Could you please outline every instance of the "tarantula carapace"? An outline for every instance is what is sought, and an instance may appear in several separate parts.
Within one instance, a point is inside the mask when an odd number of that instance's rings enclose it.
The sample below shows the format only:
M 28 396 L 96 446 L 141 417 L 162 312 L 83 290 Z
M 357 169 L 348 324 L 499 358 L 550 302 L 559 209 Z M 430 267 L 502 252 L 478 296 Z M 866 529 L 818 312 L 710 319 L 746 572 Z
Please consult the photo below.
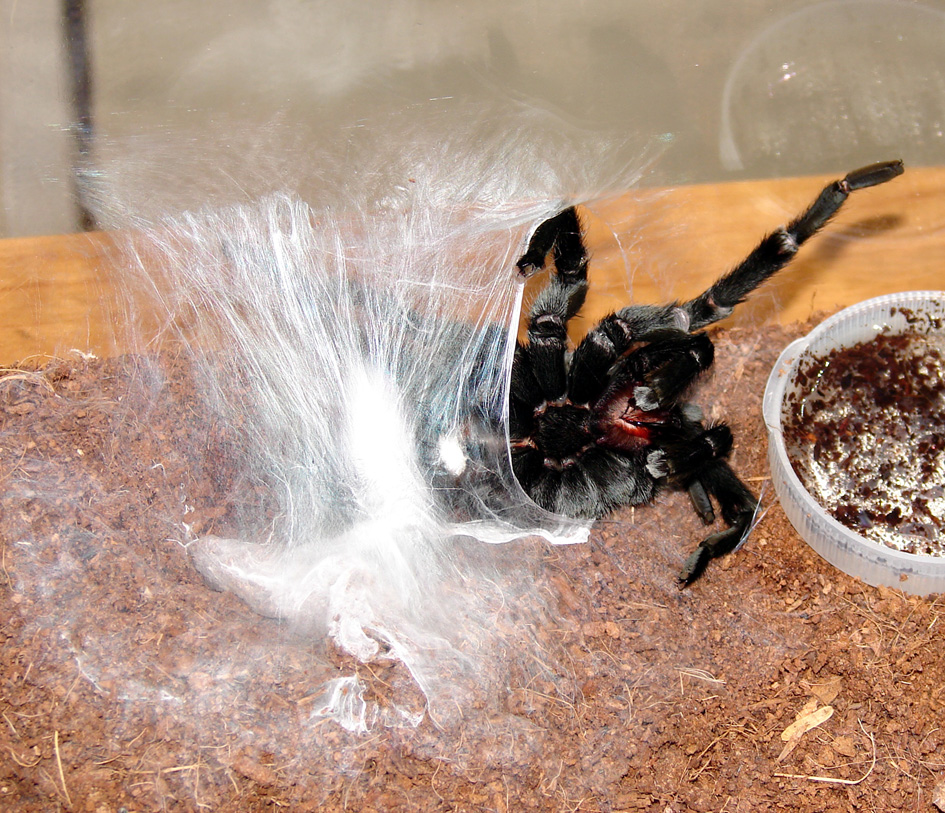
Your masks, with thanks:
M 628 306 L 606 317 L 573 349 L 568 345 L 567 324 L 583 305 L 588 290 L 587 257 L 580 220 L 572 207 L 539 225 L 517 267 L 526 276 L 543 267 L 550 252 L 555 271 L 529 311 L 526 342 L 516 348 L 510 390 L 510 434 L 513 469 L 522 487 L 542 508 L 573 517 L 597 518 L 619 506 L 649 503 L 662 487 L 687 489 L 696 512 L 707 525 L 715 520 L 714 498 L 728 527 L 705 538 L 685 563 L 678 577 L 682 587 L 698 578 L 712 559 L 734 550 L 746 535 L 757 507 L 756 498 L 725 461 L 733 445 L 727 425 L 702 423 L 700 411 L 682 399 L 689 387 L 713 362 L 714 347 L 703 328 L 723 318 L 753 290 L 787 264 L 805 241 L 825 225 L 852 191 L 883 183 L 903 173 L 901 160 L 865 166 L 826 186 L 811 206 L 795 220 L 765 237 L 747 258 L 698 297 L 682 304 Z

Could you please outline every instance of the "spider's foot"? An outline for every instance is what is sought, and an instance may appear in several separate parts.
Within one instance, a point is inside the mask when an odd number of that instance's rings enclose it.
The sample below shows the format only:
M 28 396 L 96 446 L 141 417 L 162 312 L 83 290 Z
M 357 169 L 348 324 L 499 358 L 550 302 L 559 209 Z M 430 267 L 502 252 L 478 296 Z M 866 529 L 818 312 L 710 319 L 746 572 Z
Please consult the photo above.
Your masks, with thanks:
M 708 550 L 700 545 L 687 559 L 677 577 L 677 586 L 681 590 L 687 587 L 702 575 L 712 557 Z
M 688 557 L 677 577 L 679 589 L 683 589 L 698 579 L 705 571 L 710 561 L 733 551 L 739 546 L 747 533 L 747 520 L 745 524 L 740 523 L 723 531 L 711 535 L 702 541 L 695 551 Z
M 647 457 L 646 468 L 648 473 L 655 479 L 663 478 L 669 475 L 671 471 L 671 466 L 668 457 L 664 451 L 660 450 L 653 450 Z
M 845 184 L 848 191 L 856 190 L 873 186 L 884 183 L 902 174 L 904 170 L 902 160 L 894 160 L 870 165 L 850 172 L 841 183 Z
M 636 406 L 645 411 L 654 411 L 660 408 L 659 398 L 653 388 L 646 386 L 638 386 L 634 388 L 633 395 Z
M 532 256 L 527 252 L 516 264 L 518 270 L 522 277 L 527 279 L 539 271 L 544 267 L 545 261 L 544 255 L 540 256 Z

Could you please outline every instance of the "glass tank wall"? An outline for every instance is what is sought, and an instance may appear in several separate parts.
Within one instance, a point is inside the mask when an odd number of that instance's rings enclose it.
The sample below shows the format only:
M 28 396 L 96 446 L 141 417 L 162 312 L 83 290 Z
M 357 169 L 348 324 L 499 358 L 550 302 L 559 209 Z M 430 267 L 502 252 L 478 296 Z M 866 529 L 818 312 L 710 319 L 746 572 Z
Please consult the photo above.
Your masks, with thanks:
M 353 142 L 349 170 L 355 183 L 365 131 L 390 146 L 421 133 L 433 144 L 444 143 L 472 119 L 511 127 L 523 111 L 547 133 L 600 146 L 616 184 L 645 165 L 639 184 L 666 185 L 839 171 L 876 160 L 900 156 L 910 165 L 945 163 L 945 0 L 833 0 L 826 2 L 759 3 L 752 0 L 691 0 L 662 3 L 595 0 L 574 4 L 402 0 L 394 3 L 287 0 L 148 0 L 0 0 L 0 236 L 76 231 L 83 226 L 83 196 L 110 195 L 112 175 L 120 174 L 136 191 L 127 201 L 174 208 L 213 196 L 230 183 L 249 194 L 268 191 L 291 179 L 307 197 L 319 195 L 318 153 L 343 156 Z M 89 117 L 88 142 L 73 125 L 85 110 Z M 80 18 L 70 28 L 62 21 L 69 6 Z M 88 97 L 82 84 L 82 57 L 87 58 Z M 92 208 L 110 205 L 96 198 Z

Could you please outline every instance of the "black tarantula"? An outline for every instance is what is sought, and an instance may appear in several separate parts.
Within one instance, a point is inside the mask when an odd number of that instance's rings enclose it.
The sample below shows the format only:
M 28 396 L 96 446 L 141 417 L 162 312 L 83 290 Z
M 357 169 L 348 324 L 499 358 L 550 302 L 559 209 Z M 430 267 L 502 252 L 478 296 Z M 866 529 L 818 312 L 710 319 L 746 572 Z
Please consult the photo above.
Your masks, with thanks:
M 513 364 L 510 397 L 510 428 L 513 469 L 522 487 L 542 508 L 573 517 L 597 518 L 619 506 L 649 503 L 664 486 L 688 490 L 694 509 L 706 525 L 715 521 L 714 497 L 728 528 L 704 538 L 677 576 L 682 587 L 701 576 L 710 560 L 734 550 L 747 534 L 758 502 L 726 461 L 732 447 L 732 435 L 726 424 L 703 424 L 699 410 L 682 399 L 688 387 L 713 363 L 714 347 L 703 328 L 729 315 L 748 294 L 787 264 L 802 245 L 835 214 L 852 191 L 887 182 L 904 171 L 900 160 L 865 166 L 826 186 L 811 206 L 795 220 L 765 237 L 748 257 L 699 296 L 682 304 L 628 306 L 604 318 L 573 350 L 569 348 L 566 323 L 580 311 L 587 293 L 587 254 L 577 213 L 571 207 L 539 225 L 517 267 L 526 276 L 545 266 L 547 254 L 552 253 L 555 272 L 537 297 L 527 320 L 527 343 L 518 344 Z

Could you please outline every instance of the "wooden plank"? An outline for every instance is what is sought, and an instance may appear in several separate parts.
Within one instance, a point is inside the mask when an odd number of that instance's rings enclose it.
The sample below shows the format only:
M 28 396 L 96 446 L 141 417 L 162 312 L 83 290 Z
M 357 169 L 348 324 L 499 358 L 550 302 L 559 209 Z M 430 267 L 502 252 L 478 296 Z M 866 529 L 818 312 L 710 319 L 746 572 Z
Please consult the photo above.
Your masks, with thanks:
M 116 244 L 106 233 L 89 233 L 0 240 L 0 363 L 7 364 L 30 356 L 61 354 L 73 348 L 104 354 L 114 351 L 113 327 L 115 320 L 113 276 L 120 266 Z
M 689 186 L 665 190 L 639 190 L 588 207 L 585 217 L 592 256 L 592 292 L 577 331 L 628 302 L 660 302 L 694 295 L 747 254 L 763 235 L 802 211 L 830 178 L 800 178 Z M 815 311 L 833 309 L 868 297 L 900 290 L 945 288 L 945 167 L 909 168 L 905 175 L 885 185 L 855 193 L 832 225 L 805 247 L 788 270 L 766 286 L 732 318 L 736 324 L 807 319 Z M 73 348 L 105 355 L 116 351 L 116 279 L 121 270 L 119 247 L 107 234 L 93 233 L 0 241 L 0 363 L 7 364 L 31 355 L 64 353 Z

